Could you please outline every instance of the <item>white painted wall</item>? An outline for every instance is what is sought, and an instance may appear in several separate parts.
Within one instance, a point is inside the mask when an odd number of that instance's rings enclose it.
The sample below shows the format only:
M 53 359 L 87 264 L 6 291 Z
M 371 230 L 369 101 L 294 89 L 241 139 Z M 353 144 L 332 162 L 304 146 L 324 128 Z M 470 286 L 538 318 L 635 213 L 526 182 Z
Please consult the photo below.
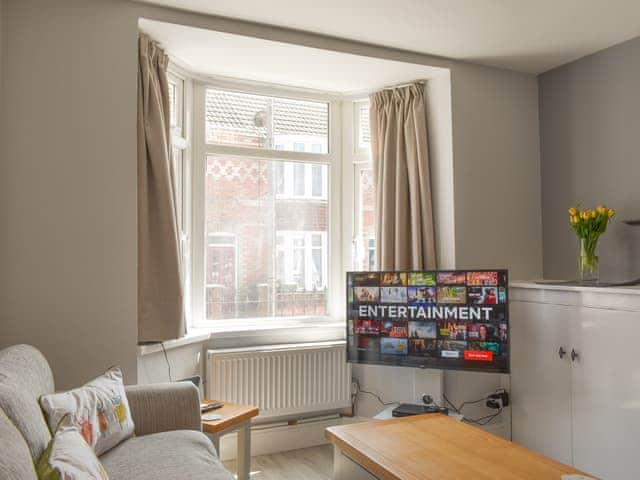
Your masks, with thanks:
M 455 240 L 454 180 L 451 79 L 450 71 L 438 75 L 426 82 L 425 89 L 427 121 L 433 210 L 435 227 L 437 264 L 439 269 L 454 268 L 456 263 Z
M 84 381 L 112 363 L 122 364 L 129 382 L 135 381 L 139 371 L 136 364 L 136 151 L 135 142 L 137 21 L 139 16 L 315 47 L 451 69 L 453 170 L 436 173 L 438 178 L 453 177 L 455 217 L 447 235 L 455 231 L 455 262 L 458 267 L 507 266 L 519 277 L 536 277 L 540 271 L 539 159 L 536 79 L 532 76 L 273 27 L 114 0 L 24 0 L 5 2 L 2 16 L 3 68 L 2 78 L 5 97 L 2 113 L 2 161 L 0 173 L 0 220 L 4 227 L 0 263 L 0 346 L 21 342 L 34 343 L 48 355 L 61 388 Z M 467 381 L 445 381 L 445 386 L 458 401 L 492 390 L 496 382 L 477 375 Z M 380 370 L 380 380 L 370 381 L 375 385 L 390 385 L 398 370 Z M 200 368 L 190 355 L 184 368 L 173 367 L 186 375 Z M 419 390 L 420 380 L 413 379 L 413 388 L 402 383 L 397 389 L 409 392 Z M 157 377 L 147 372 L 149 382 Z
M 137 374 L 138 382 L 142 384 L 166 382 L 177 380 L 198 375 L 204 380 L 204 362 L 206 358 L 206 350 L 204 341 L 196 343 L 166 350 L 167 355 L 166 360 L 162 351 L 139 356 L 137 364 Z

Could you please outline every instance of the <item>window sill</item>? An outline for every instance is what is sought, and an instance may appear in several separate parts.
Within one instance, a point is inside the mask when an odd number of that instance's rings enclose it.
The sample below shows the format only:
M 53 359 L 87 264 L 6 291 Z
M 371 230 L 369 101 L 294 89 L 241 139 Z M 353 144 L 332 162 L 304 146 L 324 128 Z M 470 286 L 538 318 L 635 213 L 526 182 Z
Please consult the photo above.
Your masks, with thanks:
M 168 350 L 195 344 L 211 342 L 214 338 L 218 340 L 231 339 L 247 339 L 257 346 L 263 344 L 259 339 L 279 334 L 284 334 L 302 331 L 311 338 L 316 334 L 324 339 L 331 337 L 335 340 L 345 340 L 345 322 L 315 318 L 304 317 L 289 319 L 256 319 L 249 321 L 238 320 L 213 322 L 209 325 L 192 327 L 185 336 L 178 339 L 163 342 L 164 348 Z M 138 355 L 142 356 L 162 351 L 162 346 L 158 344 L 138 346 Z

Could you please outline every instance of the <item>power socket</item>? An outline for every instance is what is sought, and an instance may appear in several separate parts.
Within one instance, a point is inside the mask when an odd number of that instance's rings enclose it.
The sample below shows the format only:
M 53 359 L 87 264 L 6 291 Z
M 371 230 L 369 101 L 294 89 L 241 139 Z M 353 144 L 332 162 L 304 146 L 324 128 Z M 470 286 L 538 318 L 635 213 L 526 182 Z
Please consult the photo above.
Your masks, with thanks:
M 359 388 L 359 383 L 356 379 L 352 380 L 350 387 L 350 392 L 352 396 L 357 395 L 359 391 L 360 387 Z
M 498 410 L 509 406 L 509 395 L 507 391 L 502 389 L 495 392 L 495 393 L 488 396 L 486 402 L 486 407 Z

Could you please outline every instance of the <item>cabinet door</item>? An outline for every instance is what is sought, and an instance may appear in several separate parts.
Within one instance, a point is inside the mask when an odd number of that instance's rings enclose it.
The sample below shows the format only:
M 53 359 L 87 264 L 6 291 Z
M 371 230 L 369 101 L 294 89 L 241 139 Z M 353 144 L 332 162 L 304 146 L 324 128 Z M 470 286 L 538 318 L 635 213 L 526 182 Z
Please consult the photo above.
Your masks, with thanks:
M 510 306 L 511 342 L 512 435 L 513 441 L 563 463 L 571 465 L 572 461 L 571 438 L 571 363 L 568 352 L 560 359 L 559 352 L 560 347 L 569 352 L 569 334 L 572 317 L 575 317 L 575 307 L 537 303 L 519 302 L 512 302 Z
M 572 346 L 578 355 L 572 365 L 573 403 L 573 454 L 575 467 L 603 479 L 640 479 L 640 358 L 638 343 L 640 339 L 640 312 L 587 308 L 580 308 L 572 328 Z

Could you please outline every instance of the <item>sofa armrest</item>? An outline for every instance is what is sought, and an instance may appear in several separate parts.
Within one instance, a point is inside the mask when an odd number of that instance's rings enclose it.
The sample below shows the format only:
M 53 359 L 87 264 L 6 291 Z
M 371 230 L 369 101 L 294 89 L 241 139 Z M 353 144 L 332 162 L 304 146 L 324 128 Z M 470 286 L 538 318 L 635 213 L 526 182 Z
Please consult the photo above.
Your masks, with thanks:
M 194 430 L 201 431 L 201 418 L 199 394 L 198 388 L 192 382 L 176 382 L 129 386 L 125 388 L 135 427 L 135 435 L 143 435 L 174 430 Z

